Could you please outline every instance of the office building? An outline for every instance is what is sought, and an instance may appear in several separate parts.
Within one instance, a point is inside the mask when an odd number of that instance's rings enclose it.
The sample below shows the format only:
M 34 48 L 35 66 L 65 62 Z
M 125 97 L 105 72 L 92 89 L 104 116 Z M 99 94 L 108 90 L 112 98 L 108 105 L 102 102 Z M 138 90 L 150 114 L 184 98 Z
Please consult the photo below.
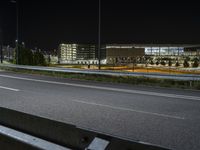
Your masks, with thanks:
M 58 50 L 58 60 L 60 64 L 98 64 L 98 50 L 96 45 L 92 44 L 60 44 Z M 101 55 L 102 63 L 105 63 L 105 51 L 103 48 L 101 51 Z
M 146 57 L 150 57 L 154 59 L 165 57 L 166 58 L 177 58 L 189 56 L 192 57 L 196 57 L 200 55 L 200 45 L 180 44 L 108 44 L 106 45 L 102 45 L 101 48 L 101 64 L 124 64 L 133 62 L 135 60 L 140 60 L 137 62 L 143 63 L 146 58 Z M 59 49 L 59 63 L 68 64 L 98 64 L 98 50 L 96 45 L 92 44 L 60 44 Z
M 77 56 L 77 44 L 60 44 L 59 46 L 58 57 L 59 63 L 71 63 L 76 60 Z

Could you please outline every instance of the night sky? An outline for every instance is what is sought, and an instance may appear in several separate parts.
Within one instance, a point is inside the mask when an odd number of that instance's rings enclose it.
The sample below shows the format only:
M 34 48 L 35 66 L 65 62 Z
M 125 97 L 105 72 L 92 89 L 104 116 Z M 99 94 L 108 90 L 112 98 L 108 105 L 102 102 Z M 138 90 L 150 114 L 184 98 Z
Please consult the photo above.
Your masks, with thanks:
M 175 43 L 181 43 L 185 44 L 189 43 L 198 44 L 200 43 L 200 5 L 191 1 L 184 2 L 166 1 L 154 1 L 152 0 L 148 2 L 140 0 L 141 1 L 129 0 L 102 0 L 102 42 L 105 43 Z M 20 36 L 20 40 L 25 42 L 26 46 L 30 48 L 38 47 L 46 50 L 57 49 L 59 43 L 96 43 L 98 35 L 98 0 L 19 0 Z M 16 12 L 15 3 L 11 3 L 10 0 L 0 0 L 0 26 L 3 31 L 4 44 L 14 45 L 16 34 Z

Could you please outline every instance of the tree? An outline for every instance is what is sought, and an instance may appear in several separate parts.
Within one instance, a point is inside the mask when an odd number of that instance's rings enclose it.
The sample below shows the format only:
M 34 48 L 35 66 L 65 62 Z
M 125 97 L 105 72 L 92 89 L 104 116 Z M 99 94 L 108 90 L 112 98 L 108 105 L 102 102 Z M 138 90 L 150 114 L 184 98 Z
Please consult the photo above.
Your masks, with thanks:
M 197 60 L 195 60 L 192 66 L 193 68 L 194 66 L 194 68 L 199 66 L 199 64 Z
M 24 47 L 20 45 L 18 47 L 18 64 L 23 65 L 32 65 L 33 63 L 33 55 L 31 50 Z M 15 58 L 14 62 L 16 63 L 16 58 Z M 16 57 L 16 53 L 15 52 L 15 57 Z
M 161 65 L 165 66 L 166 65 L 165 61 L 161 61 Z
M 33 65 L 45 66 L 46 64 L 46 62 L 44 56 L 41 52 L 37 51 L 33 54 Z
M 178 61 L 177 61 L 175 65 L 177 67 L 181 66 L 180 65 Z
M 187 60 L 184 60 L 183 66 L 186 68 L 190 66 Z
M 172 61 L 170 60 L 169 59 L 168 66 L 172 66 Z
M 150 63 L 152 65 L 154 65 L 154 63 L 152 59 Z
M 13 54 L 13 63 L 16 64 L 16 49 L 15 47 Z
M 191 60 L 192 61 L 198 61 L 200 60 L 196 57 Z
M 156 63 L 157 67 L 159 65 L 159 61 L 157 61 Z
M 185 59 L 186 61 L 190 61 L 190 57 L 188 55 Z
M 46 62 L 44 57 L 42 53 L 38 51 L 33 54 L 33 53 L 30 49 L 26 48 L 23 46 L 19 45 L 18 48 L 18 64 L 23 65 L 44 65 L 42 66 L 46 65 Z M 16 51 L 14 54 L 14 58 L 13 62 L 16 63 Z

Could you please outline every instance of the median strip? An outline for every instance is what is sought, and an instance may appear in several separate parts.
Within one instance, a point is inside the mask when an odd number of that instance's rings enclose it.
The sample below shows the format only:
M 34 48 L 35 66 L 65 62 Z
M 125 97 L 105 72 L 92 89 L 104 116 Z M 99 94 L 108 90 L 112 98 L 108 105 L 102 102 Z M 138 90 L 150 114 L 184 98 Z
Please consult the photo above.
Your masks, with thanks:
M 104 71 L 92 70 L 70 69 L 63 68 L 49 67 L 30 66 L 18 65 L 0 65 L 0 66 L 3 70 L 7 70 L 22 73 L 35 74 L 51 76 L 58 77 L 74 79 L 87 80 L 91 80 L 100 82 L 125 83 L 127 84 L 142 85 L 168 87 L 178 88 L 195 89 L 200 89 L 200 79 L 198 75 L 183 74 L 181 75 L 164 74 L 152 73 L 139 73 L 133 72 L 135 73 L 124 72 Z

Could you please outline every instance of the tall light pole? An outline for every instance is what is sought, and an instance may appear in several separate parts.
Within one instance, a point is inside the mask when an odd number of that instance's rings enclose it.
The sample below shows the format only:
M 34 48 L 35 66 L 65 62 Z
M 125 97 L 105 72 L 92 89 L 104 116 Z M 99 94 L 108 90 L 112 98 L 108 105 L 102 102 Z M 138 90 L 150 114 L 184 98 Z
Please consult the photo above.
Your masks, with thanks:
M 16 46 L 16 64 L 20 63 L 17 61 L 19 61 L 18 56 L 19 58 L 19 46 L 18 48 L 19 44 L 18 46 L 19 42 L 19 12 L 18 7 L 19 3 L 18 0 L 12 0 L 9 2 L 17 4 L 16 5 L 16 38 L 15 42 Z
M 0 25 L 0 62 L 3 63 L 3 16 L 4 15 L 0 16 L 2 18 L 0 18 L 2 22 Z M 1 11 L 1 13 L 2 13 L 2 12 Z
M 1 54 L 0 58 L 1 56 L 0 60 L 1 58 L 1 63 L 3 63 L 3 32 L 0 26 L 0 56 Z
M 98 16 L 99 14 L 98 19 L 99 19 L 98 22 L 98 68 L 100 71 L 101 67 L 101 0 L 99 0 L 99 11 Z

